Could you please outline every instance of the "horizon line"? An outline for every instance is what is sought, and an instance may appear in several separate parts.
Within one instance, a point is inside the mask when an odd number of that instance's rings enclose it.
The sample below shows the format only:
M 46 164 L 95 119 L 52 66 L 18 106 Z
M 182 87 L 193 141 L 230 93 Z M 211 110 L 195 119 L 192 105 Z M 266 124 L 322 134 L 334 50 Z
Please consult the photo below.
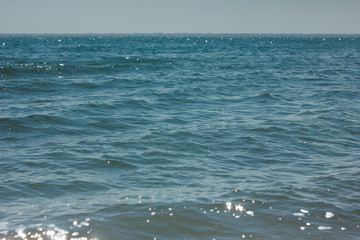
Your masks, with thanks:
M 271 33 L 218 33 L 211 33 L 213 32 L 204 33 L 198 32 L 200 33 L 178 32 L 173 32 L 169 33 L 163 32 L 151 32 L 145 33 L 147 32 L 141 33 L 143 32 L 125 33 L 101 33 L 97 32 L 81 33 L 70 33 L 72 32 L 66 33 L 48 33 L 44 32 L 40 33 L 39 32 L 29 33 L 24 32 L 24 33 L 17 32 L 15 33 L 1 33 L 0 31 L 0 35 L 360 35 L 360 33 L 275 33 L 277 32 Z

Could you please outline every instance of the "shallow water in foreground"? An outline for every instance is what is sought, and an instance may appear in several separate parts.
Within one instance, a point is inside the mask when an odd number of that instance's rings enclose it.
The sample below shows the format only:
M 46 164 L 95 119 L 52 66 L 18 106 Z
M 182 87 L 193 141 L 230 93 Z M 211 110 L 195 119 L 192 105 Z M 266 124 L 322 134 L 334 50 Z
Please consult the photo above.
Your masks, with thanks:
M 48 35 L 0 35 L 0 141 L 0 239 L 174 239 L 360 239 L 360 36 L 350 36 L 202 35 L 177 36 L 125 35 L 96 36 Z

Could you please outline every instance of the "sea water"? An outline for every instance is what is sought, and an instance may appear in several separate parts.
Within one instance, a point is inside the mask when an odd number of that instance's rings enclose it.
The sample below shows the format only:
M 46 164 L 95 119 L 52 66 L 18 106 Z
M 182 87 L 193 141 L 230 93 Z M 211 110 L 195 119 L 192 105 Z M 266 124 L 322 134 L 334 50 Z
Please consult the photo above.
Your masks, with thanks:
M 360 239 L 360 35 L 0 35 L 0 42 L 0 235 L 0 239 L 71 239 L 75 240 L 150 239 Z

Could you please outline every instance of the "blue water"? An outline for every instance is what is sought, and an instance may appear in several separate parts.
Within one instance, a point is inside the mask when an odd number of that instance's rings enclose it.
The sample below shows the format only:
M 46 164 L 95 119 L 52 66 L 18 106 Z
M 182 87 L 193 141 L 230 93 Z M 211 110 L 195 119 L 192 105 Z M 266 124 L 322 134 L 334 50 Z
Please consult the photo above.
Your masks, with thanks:
M 0 158 L 0 239 L 96 239 L 100 240 L 121 239 L 360 239 L 360 35 L 354 35 L 66 35 L 0 35 Z

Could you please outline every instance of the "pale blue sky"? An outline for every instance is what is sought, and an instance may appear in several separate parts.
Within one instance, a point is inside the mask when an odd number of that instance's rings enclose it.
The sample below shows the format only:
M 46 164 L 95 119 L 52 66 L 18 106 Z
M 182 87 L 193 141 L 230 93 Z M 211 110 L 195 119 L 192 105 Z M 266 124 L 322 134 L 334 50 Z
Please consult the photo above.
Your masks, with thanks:
M 360 0 L 96 0 L 0 0 L 0 33 L 304 33 L 360 33 Z

